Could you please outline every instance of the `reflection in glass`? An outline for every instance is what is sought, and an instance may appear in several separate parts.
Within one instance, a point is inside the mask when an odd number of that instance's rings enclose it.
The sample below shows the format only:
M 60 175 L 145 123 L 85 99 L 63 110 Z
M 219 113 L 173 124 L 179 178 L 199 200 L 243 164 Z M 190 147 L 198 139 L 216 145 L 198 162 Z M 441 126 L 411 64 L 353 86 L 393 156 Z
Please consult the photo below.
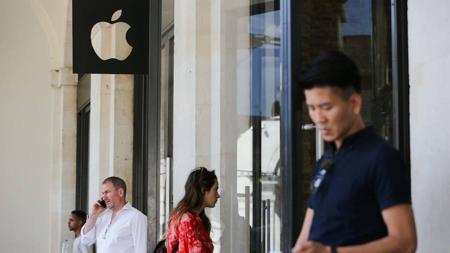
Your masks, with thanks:
M 160 236 L 164 231 L 164 221 L 171 208 L 162 207 L 171 203 L 170 181 L 165 180 L 173 167 L 173 173 L 183 175 L 193 163 L 215 169 L 219 179 L 221 197 L 216 207 L 208 211 L 212 226 L 211 236 L 215 246 L 215 252 L 250 252 L 254 253 L 281 252 L 282 214 L 281 178 L 283 171 L 280 165 L 280 111 L 282 83 L 282 73 L 280 1 L 258 0 L 196 1 L 188 0 L 195 8 L 195 16 L 188 10 L 179 9 L 174 18 L 175 36 L 173 43 L 176 48 L 162 48 L 162 104 L 174 105 L 173 116 L 170 108 L 160 108 L 163 122 L 161 129 L 173 127 L 173 137 L 180 145 L 174 146 L 173 158 L 171 149 L 172 141 L 171 131 L 161 131 L 161 142 L 170 149 L 161 148 L 160 209 Z M 367 123 L 373 125 L 389 141 L 392 137 L 392 97 L 390 73 L 389 1 L 346 0 L 333 0 L 327 1 L 301 0 L 300 24 L 293 24 L 301 33 L 301 63 L 309 62 L 323 50 L 342 50 L 357 61 L 362 73 L 365 108 L 363 115 Z M 302 112 L 302 122 L 305 126 L 301 135 L 302 168 L 295 168 L 305 173 L 304 190 L 309 188 L 309 173 L 316 159 L 316 132 L 306 112 Z M 175 193 L 183 191 L 183 187 L 175 182 L 172 189 Z M 175 2 L 175 6 L 184 6 L 187 0 Z M 171 101 L 171 85 L 173 80 L 173 101 Z M 167 157 L 174 159 L 171 165 Z M 187 132 L 194 136 L 185 136 Z M 186 152 L 190 155 L 182 157 Z
M 249 88 L 249 96 L 240 98 L 239 102 L 251 104 L 248 112 L 249 128 L 240 134 L 237 143 L 237 191 L 239 216 L 245 220 L 250 234 L 250 240 L 245 252 L 279 252 L 281 247 L 280 237 L 281 233 L 281 200 L 280 196 L 281 190 L 280 149 L 280 108 L 281 84 L 280 73 L 281 69 L 280 50 L 280 10 L 274 9 L 273 2 L 261 8 L 261 4 L 253 6 L 250 18 L 250 52 L 248 52 L 248 61 L 250 73 Z
M 321 51 L 340 50 L 350 56 L 357 64 L 361 73 L 363 104 L 362 115 L 366 125 L 374 126 L 378 133 L 393 144 L 393 114 L 392 103 L 393 97 L 391 81 L 391 72 L 390 1 L 345 0 L 324 1 L 304 0 L 302 4 L 301 23 L 301 61 L 305 63 L 311 62 Z M 304 178 L 303 187 L 305 196 L 307 201 L 308 189 L 311 176 L 310 172 L 315 162 L 316 156 L 316 133 L 314 127 L 302 130 L 302 162 Z M 305 109 L 302 115 L 302 121 L 306 124 L 311 122 Z

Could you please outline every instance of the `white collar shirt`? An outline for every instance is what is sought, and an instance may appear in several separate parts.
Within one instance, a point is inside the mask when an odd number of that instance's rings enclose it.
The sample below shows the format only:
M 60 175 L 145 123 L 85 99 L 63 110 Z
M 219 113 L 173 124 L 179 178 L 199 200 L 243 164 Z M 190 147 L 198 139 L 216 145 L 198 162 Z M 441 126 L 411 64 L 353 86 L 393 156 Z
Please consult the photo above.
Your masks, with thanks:
M 97 253 L 147 253 L 147 217 L 128 203 L 117 213 L 115 219 L 111 221 L 112 215 L 112 211 L 109 209 L 105 210 L 97 219 L 94 227 L 87 233 L 83 233 L 84 229 L 81 230 L 81 239 L 83 244 L 88 245 L 96 243 Z
M 81 242 L 81 236 L 79 236 L 75 238 L 73 242 L 72 251 L 70 252 L 75 253 L 92 253 L 92 247 L 90 246 L 83 245 Z

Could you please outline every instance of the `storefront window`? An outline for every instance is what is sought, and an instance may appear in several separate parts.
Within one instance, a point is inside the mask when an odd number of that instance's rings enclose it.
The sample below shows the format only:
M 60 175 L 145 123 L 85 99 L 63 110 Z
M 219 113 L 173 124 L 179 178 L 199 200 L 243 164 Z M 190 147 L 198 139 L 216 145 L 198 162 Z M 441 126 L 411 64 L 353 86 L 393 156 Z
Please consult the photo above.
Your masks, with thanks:
M 163 26 L 161 70 L 160 149 L 158 228 L 158 236 L 162 239 L 170 210 L 184 194 L 183 186 L 187 175 L 194 166 L 205 166 L 216 171 L 221 191 L 221 199 L 216 207 L 208 211 L 212 226 L 212 237 L 215 244 L 215 252 L 280 252 L 281 220 L 280 111 L 281 85 L 281 35 L 279 3 L 272 1 L 184 1 L 173 4 L 163 1 L 163 20 L 169 28 L 172 23 L 172 33 Z M 165 6 L 173 7 L 174 11 L 166 10 Z M 167 15 L 175 15 L 172 20 Z M 169 198 L 173 194 L 173 203 Z
M 321 51 L 336 50 L 342 51 L 354 60 L 360 70 L 362 86 L 363 106 L 362 115 L 366 125 L 373 126 L 378 133 L 389 142 L 394 143 L 393 100 L 391 53 L 391 0 L 376 1 L 356 0 L 319 2 L 311 0 L 303 0 L 301 12 L 301 61 L 309 64 Z M 317 131 L 313 126 L 305 109 L 302 114 L 303 127 L 302 132 L 302 159 L 302 170 L 304 174 L 305 201 L 307 198 L 309 185 L 310 173 L 314 163 L 323 151 L 323 144 L 318 135 Z
M 283 217 L 285 187 L 282 183 L 284 168 L 280 159 L 285 149 L 280 145 L 282 120 L 283 90 L 288 84 L 282 74 L 286 67 L 282 52 L 286 52 L 283 30 L 287 24 L 281 21 L 282 15 L 290 10 L 281 10 L 280 1 L 258 0 L 197 1 L 193 0 L 163 1 L 163 16 L 161 60 L 160 157 L 159 179 L 158 236 L 163 237 L 170 212 L 184 194 L 184 184 L 187 176 L 194 167 L 203 166 L 215 170 L 218 177 L 221 197 L 216 207 L 206 211 L 213 225 L 211 234 L 215 247 L 214 252 L 285 252 L 288 247 L 282 237 L 284 231 L 294 231 L 290 228 L 283 228 L 287 217 Z M 373 125 L 381 135 L 389 141 L 393 140 L 393 128 L 390 35 L 390 1 L 337 0 L 327 1 L 301 0 L 300 19 L 290 25 L 297 28 L 291 30 L 300 33 L 300 63 L 308 63 L 322 51 L 333 50 L 342 50 L 355 60 L 361 69 L 364 103 L 363 117 L 368 125 Z M 322 151 L 323 145 L 306 112 L 302 112 L 302 124 L 294 131 L 301 131 L 300 166 L 288 169 L 303 171 L 304 190 L 309 185 L 310 171 L 315 161 Z M 303 194 L 307 200 L 307 190 L 293 194 Z M 298 227 L 302 224 L 288 224 Z M 292 235 L 294 242 L 298 235 Z

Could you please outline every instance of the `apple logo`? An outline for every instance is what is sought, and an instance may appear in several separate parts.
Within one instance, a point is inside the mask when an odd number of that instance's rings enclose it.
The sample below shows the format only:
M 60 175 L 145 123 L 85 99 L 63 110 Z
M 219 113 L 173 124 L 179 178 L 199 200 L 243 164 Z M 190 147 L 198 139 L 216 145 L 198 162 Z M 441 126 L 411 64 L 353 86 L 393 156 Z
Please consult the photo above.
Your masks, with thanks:
M 122 10 L 118 10 L 113 13 L 111 20 L 111 23 L 103 21 L 97 23 L 92 27 L 91 32 L 91 43 L 94 50 L 98 57 L 104 61 L 110 59 L 116 59 L 122 61 L 126 59 L 130 54 L 133 48 L 128 42 L 126 38 L 126 33 L 130 27 L 128 23 L 122 22 L 114 22 L 119 19 L 122 14 Z

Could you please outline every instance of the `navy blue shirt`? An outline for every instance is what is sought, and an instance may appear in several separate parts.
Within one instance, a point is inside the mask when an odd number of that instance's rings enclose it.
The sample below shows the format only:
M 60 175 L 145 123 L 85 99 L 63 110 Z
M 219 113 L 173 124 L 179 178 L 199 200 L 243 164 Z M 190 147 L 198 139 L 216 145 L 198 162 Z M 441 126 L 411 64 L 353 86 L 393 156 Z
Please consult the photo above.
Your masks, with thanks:
M 401 203 L 411 203 L 410 180 L 409 173 L 396 150 L 374 132 L 372 128 L 368 127 L 345 139 L 340 149 L 335 154 L 332 148 L 326 151 L 324 155 L 317 163 L 314 172 L 316 176 L 319 172 L 321 162 L 327 159 L 331 159 L 333 163 L 326 173 L 320 185 L 315 192 L 310 195 L 309 207 L 315 211 L 308 240 L 316 241 L 326 245 L 340 246 L 353 245 L 365 243 L 387 236 L 387 229 L 381 214 L 382 210 Z

